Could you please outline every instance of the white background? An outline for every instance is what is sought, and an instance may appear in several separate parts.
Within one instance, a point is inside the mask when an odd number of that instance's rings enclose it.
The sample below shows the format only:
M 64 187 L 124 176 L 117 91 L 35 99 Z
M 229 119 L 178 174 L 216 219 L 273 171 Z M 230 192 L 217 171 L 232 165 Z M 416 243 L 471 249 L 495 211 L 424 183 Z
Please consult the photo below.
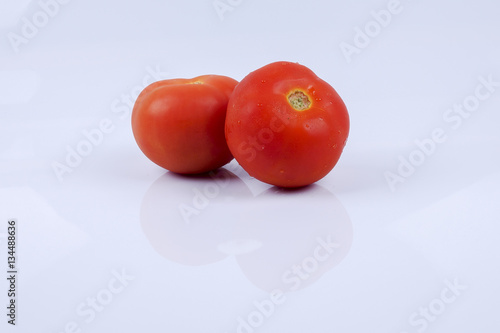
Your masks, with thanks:
M 263 332 L 397 332 L 500 332 L 500 235 L 498 202 L 500 197 L 500 85 L 500 7 L 495 0 L 400 0 L 398 7 L 389 1 L 306 1 L 222 0 L 216 3 L 227 10 L 218 13 L 212 0 L 172 1 L 56 1 L 0 0 L 0 275 L 1 332 Z M 298 191 L 282 191 L 250 178 L 234 161 L 216 177 L 181 177 L 166 172 L 148 160 L 137 147 L 130 128 L 130 106 L 138 92 L 152 80 L 213 74 L 228 75 L 240 81 L 250 71 L 277 60 L 295 61 L 309 67 L 336 89 L 350 110 L 351 133 L 342 158 L 332 172 L 316 184 Z M 17 327 L 7 325 L 7 255 L 6 234 L 8 218 L 18 220 Z M 111 127 L 83 158 L 58 178 L 54 164 L 67 164 L 68 152 L 77 149 L 103 121 Z M 465 105 L 474 110 L 458 118 L 452 107 Z M 187 220 L 179 212 L 188 205 L 198 212 Z M 277 304 L 270 305 L 275 288 L 286 291 Z M 436 128 L 445 142 L 428 143 Z M 395 9 L 390 18 L 379 13 L 389 7 Z M 358 50 L 345 56 L 347 43 Z M 414 167 L 402 166 L 403 160 L 416 162 Z M 366 27 L 371 37 L 359 37 Z M 486 88 L 481 80 L 494 82 Z M 331 247 L 321 247 L 330 238 Z M 420 149 L 416 142 L 428 142 Z

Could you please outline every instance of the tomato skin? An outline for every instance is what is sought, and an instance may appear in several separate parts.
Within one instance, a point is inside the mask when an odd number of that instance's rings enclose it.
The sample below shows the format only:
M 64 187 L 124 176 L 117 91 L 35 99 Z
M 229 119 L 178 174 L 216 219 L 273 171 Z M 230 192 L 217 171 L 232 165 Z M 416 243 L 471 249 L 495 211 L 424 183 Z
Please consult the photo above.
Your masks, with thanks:
M 236 87 L 229 101 L 226 119 L 225 133 L 228 145 L 233 155 L 240 165 L 252 176 L 264 182 L 281 187 L 299 187 L 314 183 L 329 173 L 339 160 L 349 133 L 349 117 L 346 106 L 333 87 L 318 77 L 308 68 L 300 64 L 288 62 L 275 62 L 256 70 L 245 77 Z M 288 96 L 298 94 L 311 104 L 306 109 L 300 111 L 293 107 Z
M 216 75 L 206 75 L 188 79 L 174 79 L 159 81 L 151 84 L 143 90 L 136 100 L 132 113 L 132 128 L 135 139 L 140 149 L 151 161 L 164 168 L 173 172 L 184 174 L 195 174 L 207 172 L 218 168 L 230 162 L 233 158 L 225 140 L 224 127 L 228 100 L 234 88 L 238 82 L 232 78 Z

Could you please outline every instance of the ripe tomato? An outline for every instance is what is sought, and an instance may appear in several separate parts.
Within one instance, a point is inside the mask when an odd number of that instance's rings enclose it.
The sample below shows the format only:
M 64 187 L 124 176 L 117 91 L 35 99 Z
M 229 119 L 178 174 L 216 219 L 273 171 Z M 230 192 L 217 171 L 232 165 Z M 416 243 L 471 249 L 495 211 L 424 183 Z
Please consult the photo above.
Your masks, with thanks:
M 256 70 L 245 77 L 236 87 L 229 101 L 226 119 L 225 133 L 228 145 L 234 157 L 250 175 L 264 182 L 281 187 L 299 187 L 313 183 L 327 175 L 337 163 L 347 140 L 349 129 L 349 116 L 345 105 L 333 87 L 318 77 L 308 68 L 300 64 L 288 62 L 275 62 Z
M 207 172 L 220 167 L 232 160 L 232 155 L 226 144 L 224 133 L 224 126 L 228 100 L 234 88 L 238 82 L 232 78 L 216 75 L 205 75 L 189 79 L 173 79 L 160 81 L 153 83 L 144 89 L 138 97 L 135 103 L 132 114 L 132 128 L 135 139 L 142 152 L 153 162 L 166 169 L 177 173 L 192 174 Z

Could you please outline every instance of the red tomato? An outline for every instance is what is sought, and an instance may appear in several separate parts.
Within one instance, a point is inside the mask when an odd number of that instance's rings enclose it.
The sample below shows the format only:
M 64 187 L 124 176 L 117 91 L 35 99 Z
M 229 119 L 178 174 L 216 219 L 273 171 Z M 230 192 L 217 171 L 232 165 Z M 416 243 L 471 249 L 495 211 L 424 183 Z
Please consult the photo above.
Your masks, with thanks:
M 327 175 L 337 163 L 347 140 L 349 129 L 349 116 L 345 105 L 333 87 L 318 77 L 308 68 L 300 64 L 288 62 L 276 62 L 263 67 L 247 75 L 236 87 L 229 101 L 226 119 L 225 133 L 228 145 L 233 155 L 240 165 L 252 176 L 264 182 L 281 187 L 299 187 L 313 183 Z
M 224 126 L 228 100 L 235 86 L 238 82 L 232 78 L 216 75 L 205 75 L 190 79 L 173 79 L 160 81 L 153 83 L 144 89 L 136 100 L 132 114 L 132 128 L 135 139 L 142 152 L 153 162 L 166 169 L 177 173 L 192 174 L 207 172 L 225 165 L 233 158 L 225 140 L 224 131 Z

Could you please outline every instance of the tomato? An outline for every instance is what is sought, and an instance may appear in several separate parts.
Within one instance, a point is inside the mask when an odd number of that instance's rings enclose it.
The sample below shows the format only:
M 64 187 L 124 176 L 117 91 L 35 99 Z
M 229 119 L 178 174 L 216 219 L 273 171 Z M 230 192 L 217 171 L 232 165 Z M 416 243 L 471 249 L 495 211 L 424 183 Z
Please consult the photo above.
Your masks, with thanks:
M 346 106 L 333 87 L 317 76 L 308 68 L 297 63 L 285 62 L 275 62 L 254 71 L 246 76 L 236 87 L 229 101 L 226 118 L 225 133 L 228 145 L 233 155 L 240 165 L 253 177 L 267 183 L 282 187 L 299 187 L 314 183 L 329 173 L 339 160 L 349 133 L 349 116 Z
M 173 172 L 184 174 L 192 174 L 203 173 L 221 167 L 233 159 L 232 155 L 225 141 L 224 126 L 228 100 L 234 88 L 238 82 L 230 77 L 216 75 L 206 75 L 188 79 L 174 79 L 159 81 L 151 84 L 144 89 L 137 98 L 132 113 L 132 128 L 135 140 L 142 151 L 151 161 L 164 168 Z

